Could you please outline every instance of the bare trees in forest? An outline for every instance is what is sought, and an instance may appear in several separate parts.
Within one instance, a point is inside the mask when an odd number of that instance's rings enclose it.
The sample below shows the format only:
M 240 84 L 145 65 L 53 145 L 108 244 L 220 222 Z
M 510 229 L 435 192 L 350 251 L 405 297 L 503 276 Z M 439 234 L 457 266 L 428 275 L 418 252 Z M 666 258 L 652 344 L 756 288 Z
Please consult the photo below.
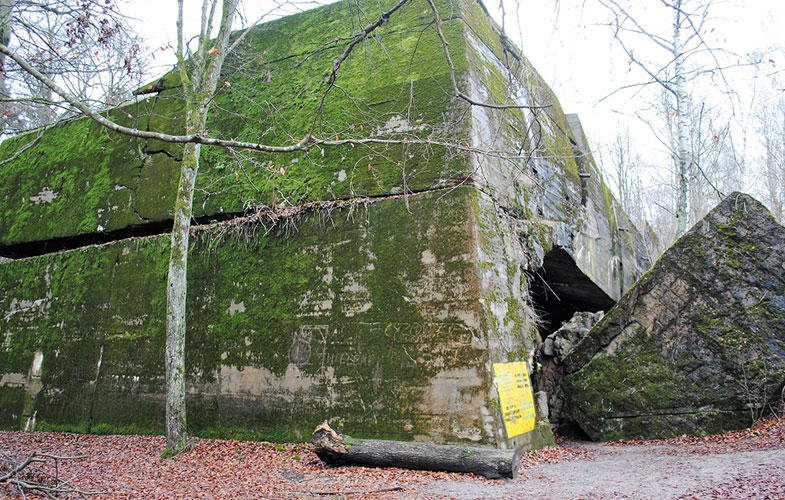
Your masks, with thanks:
M 610 12 L 612 18 L 608 25 L 613 32 L 616 41 L 628 57 L 631 64 L 640 69 L 645 76 L 643 80 L 630 85 L 636 88 L 653 85 L 659 87 L 663 94 L 660 113 L 665 122 L 667 135 L 659 140 L 667 147 L 673 163 L 675 182 L 675 201 L 674 213 L 677 237 L 687 230 L 691 222 L 690 199 L 690 181 L 695 175 L 697 151 L 691 145 L 692 114 L 691 84 L 702 75 L 715 71 L 720 72 L 719 63 L 711 62 L 710 68 L 693 64 L 691 60 L 700 55 L 711 54 L 713 49 L 706 44 L 703 33 L 712 3 L 701 0 L 682 0 L 662 1 L 660 7 L 666 11 L 671 21 L 670 31 L 648 25 L 646 20 L 632 13 L 633 4 L 619 0 L 598 0 Z M 642 42 L 645 49 L 637 52 L 633 47 Z
M 53 0 L 42 2 L 23 0 L 0 0 L 0 43 L 12 50 L 38 71 L 68 91 L 71 95 L 95 109 L 110 107 L 128 98 L 132 90 L 139 86 L 144 66 L 139 37 L 130 30 L 125 18 L 119 13 L 114 0 Z M 0 134 L 10 134 L 52 123 L 75 113 L 62 98 L 4 54 L 0 54 Z
M 782 91 L 761 101 L 755 114 L 756 129 L 760 150 L 759 162 L 763 165 L 762 178 L 763 193 L 773 214 L 782 224 L 785 220 L 785 95 Z
M 608 16 L 602 24 L 611 30 L 614 46 L 621 50 L 629 69 L 610 95 L 619 94 L 635 98 L 640 104 L 622 109 L 620 113 L 637 117 L 642 124 L 632 142 L 656 147 L 670 157 L 670 169 L 660 160 L 651 160 L 647 154 L 643 176 L 647 188 L 642 191 L 642 202 L 648 205 L 649 219 L 666 247 L 732 190 L 749 190 L 761 196 L 757 189 L 762 183 L 752 183 L 757 167 L 752 160 L 758 142 L 750 108 L 758 98 L 754 88 L 756 79 L 773 79 L 777 76 L 776 46 L 737 50 L 722 31 L 724 24 L 716 16 L 727 15 L 730 7 L 707 0 L 663 0 L 643 5 L 629 0 L 597 0 L 606 10 Z M 775 178 L 766 173 L 766 185 L 776 185 Z M 616 165 L 612 165 L 613 177 L 623 180 Z M 617 149 L 618 143 L 607 147 Z

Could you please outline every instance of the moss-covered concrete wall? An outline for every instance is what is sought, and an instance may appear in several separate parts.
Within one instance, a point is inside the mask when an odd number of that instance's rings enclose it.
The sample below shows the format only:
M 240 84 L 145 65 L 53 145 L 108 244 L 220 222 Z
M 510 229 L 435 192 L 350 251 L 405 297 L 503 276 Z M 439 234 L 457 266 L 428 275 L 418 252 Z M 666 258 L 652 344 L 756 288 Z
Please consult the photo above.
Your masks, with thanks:
M 488 193 L 512 217 L 527 222 L 520 231 L 537 256 L 531 267 L 535 269 L 545 253 L 554 247 L 561 247 L 568 252 L 582 271 L 610 297 L 616 299 L 637 279 L 649 265 L 640 258 L 644 255 L 640 236 L 611 194 L 592 156 L 577 115 L 566 115 L 556 97 L 525 56 L 499 36 L 498 27 L 488 22 L 485 10 L 480 3 L 471 3 L 465 8 L 466 32 L 464 37 L 468 61 L 467 82 L 473 99 L 496 107 L 473 106 L 471 110 L 472 142 L 480 153 L 470 156 L 471 174 L 476 185 Z
M 528 280 L 551 248 L 564 248 L 586 274 L 613 298 L 632 281 L 636 249 L 617 232 L 622 215 L 551 90 L 521 54 L 504 52 L 499 34 L 480 3 L 443 1 L 438 4 L 461 92 L 495 107 L 473 106 L 453 96 L 450 75 L 427 2 L 415 0 L 380 29 L 381 40 L 364 43 L 347 62 L 315 123 L 317 136 L 430 139 L 430 144 L 355 145 L 276 156 L 204 147 L 194 212 L 202 216 L 239 212 L 257 204 L 298 205 L 323 199 L 305 219 L 285 219 L 269 233 L 263 226 L 232 221 L 200 229 L 190 254 L 187 349 L 190 430 L 202 435 L 300 440 L 325 418 L 356 436 L 487 443 L 507 447 L 540 445 L 549 433 L 547 425 L 521 436 L 507 436 L 492 374 L 492 363 L 526 361 L 531 369 L 540 338 Z M 0 405 L 9 411 L 1 426 L 19 428 L 35 415 L 38 427 L 104 431 L 160 431 L 163 424 L 164 289 L 168 238 L 164 235 L 0 263 L 0 327 L 5 339 L 0 355 Z M 0 247 L 152 224 L 169 219 L 181 147 L 111 135 L 86 120 L 75 120 L 41 134 L 33 133 L 1 143 L 0 156 L 10 157 L 27 143 L 36 142 L 5 168 L 0 188 Z M 209 126 L 213 135 L 275 144 L 294 143 L 313 125 L 327 71 L 344 47 L 330 40 L 353 32 L 367 20 L 343 2 L 255 27 L 227 64 Z M 175 75 L 151 84 L 137 102 L 111 112 L 116 119 L 141 128 L 181 133 L 181 104 Z M 368 4 L 364 15 L 374 17 L 384 6 Z M 330 211 L 334 200 L 351 200 L 345 209 Z M 356 199 L 368 196 L 376 202 L 366 207 Z M 532 108 L 503 108 L 513 102 Z
M 208 125 L 213 136 L 285 146 L 304 138 L 316 119 L 315 135 L 324 138 L 424 138 L 459 144 L 468 138 L 460 104 L 451 102 L 450 75 L 437 34 L 429 25 L 432 19 L 427 2 L 418 0 L 398 12 L 376 32 L 378 39 L 362 44 L 343 65 L 337 83 L 324 102 L 322 112 L 317 112 L 326 86 L 324 77 L 346 46 L 334 40 L 349 36 L 390 5 L 369 2 L 361 15 L 350 4 L 340 2 L 255 27 L 227 60 Z M 0 192 L 0 246 L 118 229 L 171 218 L 182 146 L 155 141 L 143 141 L 113 134 L 87 119 L 78 119 L 39 134 L 35 131 L 0 143 L 0 160 L 11 157 L 32 141 L 36 143 L 3 168 Z M 437 145 L 381 146 L 332 148 L 315 148 L 308 152 L 274 155 L 203 147 L 194 210 L 196 216 L 240 211 L 259 203 L 295 204 L 308 200 L 323 200 L 414 191 L 450 184 L 460 179 L 466 168 L 466 156 Z M 183 134 L 183 104 L 177 76 L 173 72 L 151 86 L 137 101 L 109 113 L 120 123 L 141 129 Z M 443 25 L 458 76 L 466 69 L 465 57 L 460 49 L 464 25 L 454 18 Z M 446 16 L 459 4 L 440 2 Z
M 445 441 L 492 441 L 479 410 L 489 405 L 487 330 L 478 300 L 478 282 L 474 266 L 472 188 L 462 188 L 449 193 L 432 193 L 405 200 L 396 198 L 353 210 L 313 215 L 300 222 L 296 233 L 256 235 L 246 240 L 241 228 L 219 236 L 213 229 L 199 233 L 190 255 L 187 352 L 190 429 L 202 435 L 233 435 L 298 440 L 322 420 L 331 419 L 351 434 Z M 160 432 L 163 420 L 163 344 L 167 237 L 125 241 L 13 262 L 0 266 L 3 348 L 2 369 L 9 379 L 32 378 L 31 365 L 36 352 L 42 353 L 41 388 L 33 397 L 39 428 L 130 428 Z M 10 382 L 3 394 L 17 407 L 12 427 L 20 425 L 23 398 Z

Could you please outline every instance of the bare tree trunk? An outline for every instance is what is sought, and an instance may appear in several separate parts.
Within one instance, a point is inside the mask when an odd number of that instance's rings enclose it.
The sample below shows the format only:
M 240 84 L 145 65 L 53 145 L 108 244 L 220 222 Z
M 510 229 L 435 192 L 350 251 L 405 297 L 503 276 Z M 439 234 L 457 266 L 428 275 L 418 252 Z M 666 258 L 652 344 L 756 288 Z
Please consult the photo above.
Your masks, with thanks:
M 631 188 L 631 179 L 633 175 L 632 171 L 636 166 L 632 156 L 632 149 L 630 145 L 630 137 L 628 128 L 617 134 L 616 139 L 611 152 L 611 160 L 614 164 L 616 180 L 618 190 L 619 202 L 624 212 L 630 215 L 632 211 Z
M 166 424 L 167 450 L 173 455 L 185 450 L 187 444 L 185 370 L 186 303 L 187 295 L 187 261 L 194 189 L 199 166 L 201 147 L 199 143 L 187 143 L 184 148 L 180 179 L 177 193 L 171 242 L 167 290 L 166 367 Z M 183 0 L 178 1 L 178 62 L 183 83 L 186 112 L 185 129 L 196 135 L 205 134 L 208 110 L 215 90 L 226 53 L 232 24 L 239 0 L 223 0 L 221 25 L 217 39 L 211 49 L 210 30 L 213 15 L 218 0 L 203 0 L 202 25 L 199 48 L 192 58 L 190 71 L 186 70 L 185 46 L 182 32 Z
M 773 150 L 772 138 L 769 135 L 770 131 L 764 130 L 763 134 L 764 146 L 766 176 L 766 180 L 772 213 L 778 221 L 782 222 L 783 209 L 780 192 L 781 188 L 778 177 Z
M 682 41 L 682 21 L 681 0 L 677 0 L 674 10 L 673 37 L 673 45 L 674 67 L 673 90 L 676 101 L 676 122 L 677 144 L 676 158 L 677 166 L 677 205 L 676 209 L 677 225 L 676 238 L 680 236 L 689 228 L 689 180 L 692 161 L 689 144 L 689 100 L 686 88 L 686 81 L 684 71 L 684 49 Z
M 12 12 L 14 5 L 15 7 L 16 0 L 0 0 L 0 42 L 4 45 L 8 46 L 12 32 Z M 0 57 L 0 67 L 3 71 L 0 75 L 0 82 L 2 82 L 2 89 L 5 90 L 5 78 L 4 74 L 5 56 L 3 53 Z
M 785 222 L 785 101 L 781 96 L 774 110 L 773 127 L 774 131 L 773 142 L 770 149 L 772 156 L 772 175 L 775 180 L 773 181 L 777 186 L 774 191 L 778 191 L 776 198 L 777 211 L 779 215 L 778 219 L 781 223 Z
M 171 243 L 168 275 L 167 294 L 166 368 L 166 382 L 167 386 L 166 403 L 167 447 L 172 453 L 177 454 L 185 449 L 187 433 L 186 421 L 185 378 L 185 322 L 187 287 L 187 263 L 193 195 L 200 153 L 200 144 L 187 144 L 184 149 L 179 185 L 177 194 Z
M 10 39 L 12 32 L 12 10 L 17 0 L 0 0 L 0 43 L 5 46 L 9 45 Z M 6 80 L 6 58 L 5 54 L 0 54 L 0 98 L 8 98 L 10 94 Z M 0 130 L 5 130 L 5 126 L 9 119 L 10 114 L 6 112 L 0 116 L 1 123 Z M 7 109 L 8 104 L 2 106 Z

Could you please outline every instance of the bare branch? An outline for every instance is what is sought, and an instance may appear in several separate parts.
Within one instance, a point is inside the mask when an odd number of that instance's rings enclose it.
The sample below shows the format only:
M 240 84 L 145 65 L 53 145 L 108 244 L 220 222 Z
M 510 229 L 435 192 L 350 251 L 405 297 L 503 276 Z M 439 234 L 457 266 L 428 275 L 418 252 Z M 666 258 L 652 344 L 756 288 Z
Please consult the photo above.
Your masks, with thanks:
M 321 139 L 311 136 L 293 144 L 282 146 L 278 146 L 228 139 L 222 139 L 196 134 L 174 135 L 137 129 L 123 126 L 114 122 L 75 99 L 44 75 L 39 72 L 4 45 L 0 44 L 0 52 L 15 60 L 18 64 L 77 109 L 84 114 L 108 129 L 122 134 L 144 139 L 158 140 L 163 142 L 184 144 L 191 143 L 211 146 L 232 147 L 269 153 L 286 153 L 298 151 L 306 151 L 316 146 L 330 146 L 380 144 L 422 144 L 444 146 L 460 150 L 475 151 L 475 148 L 450 143 L 442 141 L 403 138 L 399 139 L 366 138 L 326 139 Z
M 25 492 L 39 492 L 51 498 L 55 498 L 64 495 L 74 494 L 81 498 L 86 499 L 87 495 L 100 493 L 101 492 L 83 490 L 73 485 L 69 481 L 61 479 L 58 474 L 58 462 L 62 460 L 69 460 L 87 458 L 87 455 L 73 456 L 60 456 L 33 451 L 25 460 L 18 462 L 15 458 L 7 456 L 0 456 L 0 465 L 11 470 L 0 477 L 0 483 L 12 483 L 18 488 L 23 497 Z M 50 461 L 54 462 L 55 470 L 54 474 L 38 468 L 32 468 L 33 464 L 44 464 Z
M 435 27 L 441 42 L 447 63 L 450 71 L 450 75 L 454 96 L 463 100 L 469 104 L 475 106 L 479 106 L 494 109 L 540 109 L 549 108 L 551 105 L 542 106 L 520 105 L 515 104 L 507 105 L 502 105 L 478 102 L 461 92 L 457 84 L 455 73 L 455 68 L 449 52 L 449 44 L 445 37 L 441 28 L 442 21 L 437 8 L 433 0 L 427 0 L 435 17 Z
M 381 14 L 379 18 L 372 23 L 368 25 L 360 32 L 354 35 L 352 42 L 348 45 L 344 52 L 334 61 L 332 70 L 328 79 L 328 85 L 321 98 L 310 129 L 306 137 L 306 143 L 308 138 L 312 137 L 328 94 L 335 85 L 341 65 L 349 57 L 356 46 L 360 43 L 365 40 L 377 29 L 387 22 L 392 14 L 407 4 L 411 0 L 401 0 L 389 10 Z
M 38 132 L 36 138 L 23 146 L 17 150 L 14 154 L 0 162 L 0 168 L 16 160 L 23 153 L 37 144 L 43 136 L 44 132 L 50 127 L 42 127 Z
M 624 15 L 625 19 L 633 23 L 636 27 L 636 32 L 644 35 L 657 45 L 669 52 L 672 52 L 673 48 L 666 39 L 657 35 L 651 33 L 643 28 L 634 17 L 629 14 L 619 3 L 614 0 L 600 0 L 601 4 L 616 14 L 620 12 Z M 616 15 L 616 25 L 620 26 L 618 19 L 618 15 Z M 613 7 L 608 6 L 605 2 L 611 3 Z

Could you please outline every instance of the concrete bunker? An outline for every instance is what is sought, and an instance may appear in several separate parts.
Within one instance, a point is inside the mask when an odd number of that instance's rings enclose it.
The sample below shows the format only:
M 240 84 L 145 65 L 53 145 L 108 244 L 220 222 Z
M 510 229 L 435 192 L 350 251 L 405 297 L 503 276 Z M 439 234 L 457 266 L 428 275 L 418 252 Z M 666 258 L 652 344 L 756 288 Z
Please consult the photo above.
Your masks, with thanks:
M 344 93 L 330 94 L 330 120 L 337 128 L 394 139 L 384 154 L 358 146 L 264 157 L 266 168 L 248 169 L 248 179 L 225 168 L 236 159 L 222 149 L 205 156 L 194 201 L 195 237 L 189 252 L 187 362 L 189 381 L 189 428 L 196 436 L 296 441 L 326 419 L 355 437 L 481 444 L 512 448 L 543 446 L 550 440 L 550 425 L 526 397 L 528 384 L 508 384 L 513 390 L 499 391 L 499 382 L 528 380 L 539 345 L 523 272 L 540 266 L 541 249 L 561 245 L 546 256 L 534 285 L 535 304 L 552 331 L 574 311 L 607 309 L 636 272 L 640 245 L 635 232 L 623 240 L 618 237 L 618 204 L 608 194 L 588 149 L 575 150 L 586 141 L 575 117 L 565 117 L 556 97 L 522 56 L 512 69 L 504 64 L 509 53 L 480 3 L 455 2 L 462 13 L 442 26 L 455 53 L 455 73 L 479 103 L 498 97 L 494 90 L 511 85 L 524 102 L 545 108 L 535 117 L 530 110 L 470 106 L 453 98 L 442 45 L 434 31 L 393 27 L 385 40 L 403 49 L 382 56 L 384 78 L 368 79 L 365 65 L 349 63 L 342 71 Z M 77 119 L 47 130 L 31 152 L 16 156 L 0 176 L 0 256 L 12 258 L 0 265 L 0 428 L 23 428 L 23 415 L 35 415 L 38 429 L 160 432 L 163 427 L 163 360 L 168 231 L 177 183 L 177 147 L 111 135 L 87 119 Z M 211 131 L 226 137 L 258 139 L 258 131 L 287 123 L 307 127 L 312 97 L 320 95 L 322 68 L 331 68 L 341 48 L 324 45 L 336 32 L 311 28 L 328 22 L 345 27 L 348 5 L 336 3 L 263 25 L 248 32 L 249 54 L 255 49 L 265 57 L 234 58 L 229 62 L 275 74 L 275 80 L 243 78 L 243 72 L 231 70 L 211 116 Z M 128 111 L 154 129 L 182 131 L 182 107 L 175 77 L 170 76 L 153 98 Z M 256 203 L 302 214 L 295 233 L 285 238 L 242 216 Z M 520 144 L 536 144 L 530 162 L 540 178 L 512 174 L 506 155 L 464 154 L 464 148 L 520 154 Z M 460 145 L 456 152 L 398 144 L 404 132 Z M 280 115 L 244 105 L 249 94 L 275 96 Z M 3 141 L 0 158 L 11 158 L 30 135 Z M 315 51 L 306 68 L 291 59 L 290 47 Z M 37 351 L 43 356 L 38 379 L 30 371 Z M 273 205 L 284 191 L 297 205 Z M 308 130 L 285 129 L 282 137 L 304 136 Z M 304 90 L 294 100 L 290 92 L 294 82 Z M 252 236 L 229 237 L 240 226 Z M 420 23 L 409 15 L 389 21 Z M 502 394 L 511 395 L 512 405 L 501 405 Z M 34 398 L 26 396 L 33 385 L 41 388 Z

